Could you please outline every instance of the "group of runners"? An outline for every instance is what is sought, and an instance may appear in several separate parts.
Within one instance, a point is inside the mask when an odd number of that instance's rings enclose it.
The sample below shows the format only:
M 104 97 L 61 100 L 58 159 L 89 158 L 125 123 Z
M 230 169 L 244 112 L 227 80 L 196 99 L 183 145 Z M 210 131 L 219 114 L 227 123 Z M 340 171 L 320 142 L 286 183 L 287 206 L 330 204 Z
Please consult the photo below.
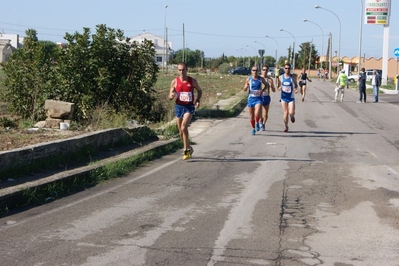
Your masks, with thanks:
M 265 130 L 265 125 L 268 118 L 268 112 L 271 100 L 270 91 L 275 92 L 276 88 L 272 79 L 267 76 L 268 69 L 267 65 L 262 67 L 261 75 L 258 75 L 258 69 L 256 65 L 251 68 L 251 74 L 246 80 L 244 84 L 243 90 L 248 92 L 248 99 L 247 106 L 250 114 L 251 134 L 255 135 L 258 130 Z M 284 66 L 284 73 L 280 76 L 276 76 L 277 90 L 281 91 L 281 97 L 280 99 L 283 111 L 284 132 L 288 132 L 289 128 L 288 126 L 289 120 L 293 123 L 295 123 L 295 98 L 294 93 L 297 93 L 298 89 L 298 76 L 291 74 L 291 65 L 287 63 Z M 307 75 L 305 68 L 299 77 L 299 87 L 302 98 L 302 103 L 305 99 L 307 81 L 311 82 Z
M 183 156 L 183 161 L 191 158 L 194 151 L 190 145 L 188 127 L 196 108 L 200 106 L 202 94 L 202 90 L 197 81 L 193 78 L 187 75 L 187 65 L 184 63 L 178 63 L 178 77 L 172 80 L 168 97 L 169 100 L 175 100 L 175 113 L 178 130 L 184 147 Z M 268 119 L 268 114 L 271 100 L 270 93 L 277 91 L 273 79 L 267 76 L 268 70 L 268 66 L 262 66 L 261 75 L 258 74 L 258 67 L 254 65 L 251 69 L 251 75 L 246 78 L 243 89 L 244 91 L 248 91 L 248 99 L 247 106 L 250 114 L 251 134 L 254 135 L 260 130 L 265 131 L 265 125 Z M 293 124 L 295 121 L 295 99 L 294 95 L 298 90 L 298 76 L 291 74 L 291 64 L 284 64 L 284 73 L 281 75 L 276 75 L 277 90 L 281 91 L 281 103 L 283 111 L 284 132 L 288 132 L 288 128 L 289 119 Z M 306 69 L 305 68 L 299 77 L 299 84 L 303 102 L 305 99 L 307 81 L 311 82 L 306 73 Z M 194 90 L 197 90 L 197 99 L 194 98 Z

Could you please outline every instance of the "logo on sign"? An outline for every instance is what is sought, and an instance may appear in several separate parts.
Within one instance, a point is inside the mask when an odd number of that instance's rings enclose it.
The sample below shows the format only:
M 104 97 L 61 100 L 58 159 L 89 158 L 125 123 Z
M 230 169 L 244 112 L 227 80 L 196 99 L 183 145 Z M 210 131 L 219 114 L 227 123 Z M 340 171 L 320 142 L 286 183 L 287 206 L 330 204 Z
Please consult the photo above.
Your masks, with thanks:
M 394 51 L 394 56 L 399 57 L 399 48 L 395 48 Z

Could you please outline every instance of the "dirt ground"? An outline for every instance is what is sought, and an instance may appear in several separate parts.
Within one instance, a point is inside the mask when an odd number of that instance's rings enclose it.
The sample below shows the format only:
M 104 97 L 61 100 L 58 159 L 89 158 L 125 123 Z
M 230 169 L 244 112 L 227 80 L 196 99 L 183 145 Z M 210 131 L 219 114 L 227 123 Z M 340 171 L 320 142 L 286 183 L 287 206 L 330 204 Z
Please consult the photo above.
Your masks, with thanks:
M 4 128 L 0 128 L 0 152 L 24 147 L 41 143 L 49 142 L 57 140 L 64 139 L 83 134 L 87 133 L 89 132 L 83 131 L 60 130 L 58 129 L 40 129 L 36 131 L 30 131 L 27 129 L 22 129 L 14 130 L 16 129 L 5 130 Z

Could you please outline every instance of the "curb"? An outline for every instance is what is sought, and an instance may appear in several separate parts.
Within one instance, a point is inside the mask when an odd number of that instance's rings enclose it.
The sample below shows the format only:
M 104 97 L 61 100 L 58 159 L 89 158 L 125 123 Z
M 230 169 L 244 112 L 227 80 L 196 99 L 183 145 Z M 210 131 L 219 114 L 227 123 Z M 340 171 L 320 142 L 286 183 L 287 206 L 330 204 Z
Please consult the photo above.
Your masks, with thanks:
M 131 150 L 96 162 L 92 164 L 84 166 L 71 170 L 61 172 L 39 179 L 14 186 L 0 189 L 0 216 L 13 208 L 26 205 L 25 197 L 28 195 L 44 189 L 48 186 L 57 182 L 65 182 L 73 180 L 80 177 L 84 178 L 86 176 L 92 173 L 94 173 L 99 169 L 121 161 L 126 160 L 134 156 L 171 145 L 177 145 L 180 141 L 177 137 L 169 140 L 161 140 L 150 143 L 142 147 Z M 54 197 L 46 197 L 45 201 L 54 200 Z

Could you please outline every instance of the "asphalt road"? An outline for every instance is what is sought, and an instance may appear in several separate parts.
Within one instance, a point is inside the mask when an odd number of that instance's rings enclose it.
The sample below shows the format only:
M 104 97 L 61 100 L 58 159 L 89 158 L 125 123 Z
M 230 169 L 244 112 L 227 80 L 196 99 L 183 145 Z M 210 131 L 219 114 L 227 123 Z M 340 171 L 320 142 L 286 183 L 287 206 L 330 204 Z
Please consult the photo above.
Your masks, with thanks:
M 290 124 L 290 132 L 283 133 L 282 112 L 277 93 L 273 95 L 266 131 L 251 135 L 247 109 L 235 118 L 219 120 L 199 120 L 191 126 L 194 153 L 191 161 L 182 161 L 180 152 L 157 160 L 127 176 L 51 203 L 0 219 L 0 265 L 247 265 L 399 265 L 399 108 L 396 95 L 381 95 L 379 103 L 355 104 L 358 97 L 357 91 L 347 90 L 344 103 L 332 103 L 334 86 L 327 82 L 315 81 L 310 84 L 305 102 L 297 102 L 296 124 Z

